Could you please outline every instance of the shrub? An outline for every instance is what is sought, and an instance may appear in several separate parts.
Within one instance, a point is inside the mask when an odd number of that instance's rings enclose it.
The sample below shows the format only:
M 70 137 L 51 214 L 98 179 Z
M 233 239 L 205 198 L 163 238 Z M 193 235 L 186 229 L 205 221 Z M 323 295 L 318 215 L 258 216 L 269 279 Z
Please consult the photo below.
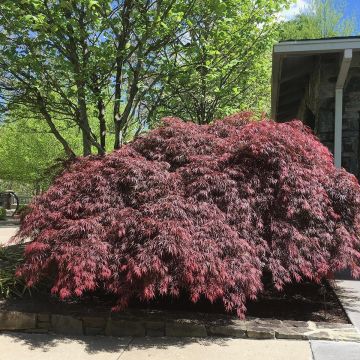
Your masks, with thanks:
M 18 209 L 16 211 L 16 215 L 18 215 L 19 216 L 21 221 L 25 218 L 25 217 L 30 211 L 30 207 L 27 205 L 21 204 L 23 205 L 19 205 Z
M 30 237 L 33 241 L 26 246 L 24 263 L 17 272 L 31 285 L 52 271 L 57 275 L 51 291 L 63 299 L 102 289 L 117 296 L 116 310 L 120 310 L 127 306 L 131 298 L 150 299 L 162 294 L 177 296 L 184 290 L 194 303 L 202 296 L 211 301 L 221 299 L 227 311 L 236 310 L 240 317 L 244 316 L 246 299 L 255 299 L 263 289 L 262 274 L 271 274 L 274 286 L 279 290 L 287 283 L 304 279 L 319 281 L 329 273 L 348 266 L 356 277 L 360 274 L 360 257 L 359 221 L 360 189 L 356 177 L 334 167 L 332 155 L 300 121 L 277 123 L 267 120 L 251 122 L 251 113 L 242 113 L 208 125 L 201 126 L 172 118 L 164 119 L 164 125 L 107 156 L 77 159 L 54 183 L 48 191 L 31 202 L 31 212 L 24 218 L 18 238 Z
M 5 220 L 6 218 L 6 209 L 1 207 L 0 208 L 0 220 Z
M 26 286 L 23 280 L 15 276 L 15 272 L 17 267 L 22 263 L 23 259 L 23 254 L 24 250 L 22 245 L 12 245 L 14 246 L 2 247 L 0 245 L 0 298 L 6 298 L 12 296 L 19 297 L 23 295 L 26 290 Z

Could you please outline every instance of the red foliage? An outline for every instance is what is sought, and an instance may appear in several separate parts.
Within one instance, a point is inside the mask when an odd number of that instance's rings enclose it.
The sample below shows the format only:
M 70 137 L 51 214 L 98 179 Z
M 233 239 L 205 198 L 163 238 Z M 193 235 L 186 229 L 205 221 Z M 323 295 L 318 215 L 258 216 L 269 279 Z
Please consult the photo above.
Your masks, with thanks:
M 24 263 L 18 271 L 31 285 L 55 269 L 56 279 L 51 290 L 62 298 L 81 295 L 85 292 L 101 289 L 118 296 L 117 310 L 126 307 L 131 297 L 150 299 L 160 294 L 171 294 L 176 296 L 184 289 L 189 295 L 195 303 L 201 295 L 212 301 L 221 299 L 228 311 L 235 309 L 240 317 L 244 315 L 246 299 L 256 297 L 263 289 L 262 278 L 263 272 L 270 272 L 275 286 L 280 289 L 286 283 L 306 278 L 318 281 L 330 272 L 349 267 L 356 276 L 360 274 L 360 254 L 359 223 L 360 187 L 355 177 L 334 167 L 331 154 L 300 121 L 279 124 L 267 120 L 250 122 L 251 114 L 242 113 L 208 125 L 201 126 L 172 118 L 164 119 L 164 125 L 107 156 L 79 159 L 57 179 L 50 189 L 31 204 L 31 212 L 23 221 L 18 238 L 30 237 L 32 241 L 26 248 Z

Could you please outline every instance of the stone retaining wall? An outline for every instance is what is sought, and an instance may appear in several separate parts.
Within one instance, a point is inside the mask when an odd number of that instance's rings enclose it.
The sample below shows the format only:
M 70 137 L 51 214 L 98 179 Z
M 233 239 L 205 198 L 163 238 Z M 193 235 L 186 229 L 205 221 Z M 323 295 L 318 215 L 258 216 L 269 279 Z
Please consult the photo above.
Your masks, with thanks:
M 316 339 L 327 340 L 360 342 L 360 335 L 352 324 L 322 323 L 264 319 L 251 319 L 244 321 L 233 319 L 208 319 L 199 314 L 195 317 L 187 318 L 178 313 L 151 311 L 138 311 L 128 313 L 114 314 L 107 316 L 101 316 L 37 313 L 1 310 L 0 315 L 0 331 L 17 331 L 35 333 L 55 333 L 69 335 L 96 335 L 144 337 L 142 336 L 157 337 L 167 336 L 172 337 L 223 337 L 265 339 L 287 339 L 312 340 Z

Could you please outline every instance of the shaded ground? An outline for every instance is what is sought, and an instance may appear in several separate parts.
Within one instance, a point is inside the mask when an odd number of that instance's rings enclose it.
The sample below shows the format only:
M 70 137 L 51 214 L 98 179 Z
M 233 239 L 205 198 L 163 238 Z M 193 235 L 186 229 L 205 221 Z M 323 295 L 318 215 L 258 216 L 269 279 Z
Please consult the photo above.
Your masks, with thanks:
M 290 285 L 285 288 L 283 292 L 268 291 L 259 301 L 248 303 L 248 315 L 267 318 L 272 317 L 282 320 L 306 320 L 332 322 L 348 322 L 348 319 L 336 295 L 330 285 L 326 282 L 320 285 L 308 282 L 305 283 Z
M 20 334 L 12 333 L 0 335 L 0 345 L 2 356 L 8 360 L 16 360 L 23 358 L 30 360 L 40 360 L 44 359 L 59 360 L 83 360 L 87 359 L 112 360 L 137 360 L 148 359 L 165 360 L 172 359 L 177 360 L 224 359 L 261 360 L 265 359 L 272 360 L 309 360 L 311 352 L 308 341 L 281 341 L 263 340 L 259 341 L 236 339 L 214 340 L 167 338 L 158 338 L 154 339 L 144 338 L 116 338 L 94 337 L 64 338 L 64 337 L 40 334 Z
M 336 280 L 335 289 L 336 293 L 340 300 L 349 318 L 354 325 L 360 332 L 360 280 Z
M 248 308 L 247 317 L 269 318 L 283 320 L 291 320 L 342 323 L 348 323 L 348 319 L 331 287 L 326 283 L 321 285 L 310 283 L 304 283 L 287 286 L 282 293 L 274 290 L 269 290 L 256 301 L 248 302 Z M 38 293 L 33 293 L 33 297 L 26 296 L 22 298 L 6 300 L 0 303 L 0 308 L 33 312 L 44 312 L 94 314 L 108 314 L 115 300 L 111 297 L 105 297 L 100 294 L 96 296 L 89 296 L 80 301 L 76 301 L 64 303 L 59 301 L 54 297 L 49 296 L 47 292 L 42 291 Z M 166 297 L 159 298 L 154 301 L 143 303 L 136 301 L 132 303 L 127 311 L 131 313 L 131 309 L 137 310 L 169 310 L 173 312 L 186 312 L 186 316 L 193 314 L 205 313 L 209 315 L 222 317 L 235 316 L 235 314 L 226 314 L 220 302 L 212 304 L 202 299 L 196 304 L 191 303 L 185 295 L 177 299 Z
M 281 320 L 291 320 L 324 322 L 347 323 L 348 319 L 333 290 L 329 283 L 324 281 L 321 285 L 309 282 L 287 285 L 281 293 L 270 287 L 255 301 L 248 301 L 247 306 L 247 317 L 271 318 Z M 201 299 L 198 303 L 194 304 L 189 301 L 187 297 L 183 296 L 178 299 L 174 299 L 167 297 L 161 298 L 150 302 L 144 303 L 134 301 L 131 306 L 137 308 L 166 309 L 175 311 L 182 310 L 198 312 L 215 313 L 224 314 L 225 312 L 221 302 L 217 302 L 212 304 L 208 301 Z

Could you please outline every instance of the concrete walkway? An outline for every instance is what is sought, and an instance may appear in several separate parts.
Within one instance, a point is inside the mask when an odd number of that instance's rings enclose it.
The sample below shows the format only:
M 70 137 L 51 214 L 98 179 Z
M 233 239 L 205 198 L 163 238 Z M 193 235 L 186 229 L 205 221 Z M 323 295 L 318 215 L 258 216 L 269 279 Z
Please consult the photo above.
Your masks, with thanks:
M 206 340 L 170 338 L 123 338 L 99 337 L 65 338 L 42 334 L 25 334 L 9 333 L 0 335 L 0 358 L 8 360 L 18 360 L 23 358 L 29 360 L 121 360 L 143 360 L 147 359 L 162 360 L 219 360 L 223 359 L 230 360 L 310 360 L 312 355 L 308 341 L 276 340 L 252 340 L 230 339 L 216 339 Z
M 356 328 L 360 331 L 360 280 L 336 280 L 336 292 L 350 320 Z M 359 358 L 360 360 L 360 353 Z
M 311 346 L 313 358 L 315 360 L 360 360 L 360 343 L 342 342 L 315 341 L 311 341 Z M 356 328 L 360 331 L 360 281 L 352 280 L 336 280 L 335 291 L 350 320 Z
M 360 343 L 337 342 L 323 341 L 311 341 L 311 347 L 313 358 L 315 360 L 360 360 Z
M 0 246 L 3 245 L 4 245 L 9 241 L 12 236 L 14 236 L 17 231 L 19 227 L 15 225 L 9 225 L 7 226 L 0 226 Z

